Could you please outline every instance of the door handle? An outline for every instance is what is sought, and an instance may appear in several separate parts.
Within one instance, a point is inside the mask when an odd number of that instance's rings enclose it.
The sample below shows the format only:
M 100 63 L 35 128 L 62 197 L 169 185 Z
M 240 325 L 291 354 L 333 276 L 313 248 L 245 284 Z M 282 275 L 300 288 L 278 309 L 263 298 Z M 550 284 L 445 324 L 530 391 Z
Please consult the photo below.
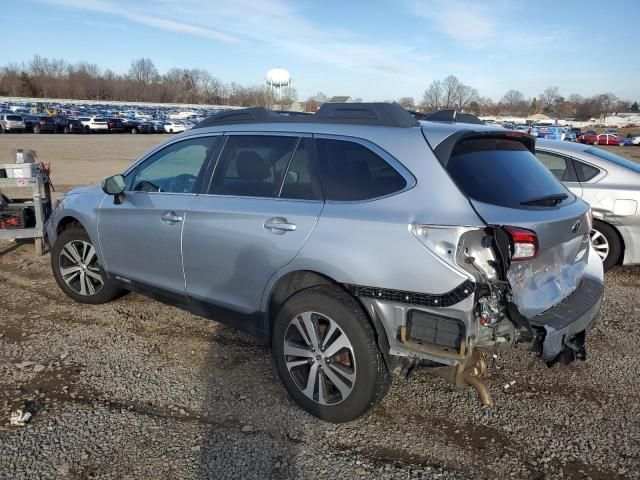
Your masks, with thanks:
M 178 215 L 173 211 L 167 211 L 162 213 L 161 218 L 161 219 L 164 223 L 173 224 L 183 221 L 183 217 Z
M 297 227 L 295 224 L 289 223 L 286 218 L 280 217 L 275 217 L 268 220 L 264 223 L 264 228 L 270 231 L 275 234 L 283 234 L 290 231 L 295 231 Z

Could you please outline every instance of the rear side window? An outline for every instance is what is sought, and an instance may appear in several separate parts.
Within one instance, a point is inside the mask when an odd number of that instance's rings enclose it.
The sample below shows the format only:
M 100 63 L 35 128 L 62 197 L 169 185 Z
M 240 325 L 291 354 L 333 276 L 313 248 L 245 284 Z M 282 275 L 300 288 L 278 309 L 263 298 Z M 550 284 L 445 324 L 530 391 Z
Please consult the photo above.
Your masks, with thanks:
M 579 161 L 573 161 L 576 169 L 576 173 L 577 177 L 580 182 L 585 182 L 590 180 L 596 176 L 600 171 L 599 169 L 590 165 L 583 163 Z
M 548 169 L 544 167 L 522 143 L 513 140 L 493 138 L 463 140 L 456 145 L 447 164 L 446 169 L 464 194 L 471 198 L 485 203 L 512 208 L 525 208 L 521 203 L 553 195 L 567 195 L 569 199 L 574 197 Z
M 316 139 L 318 162 L 324 195 L 327 200 L 342 201 L 354 201 L 371 199 L 395 193 L 405 188 L 407 183 L 403 176 L 399 173 L 377 154 L 368 148 L 358 143 L 350 141 L 329 139 Z
M 560 156 L 543 152 L 536 152 L 536 156 L 545 167 L 551 171 L 558 180 L 565 181 L 569 180 L 567 160 L 565 158 Z
M 298 144 L 299 138 L 287 136 L 241 135 L 229 136 L 217 165 L 213 180 L 209 190 L 211 194 L 257 197 L 278 197 L 284 176 L 290 161 Z

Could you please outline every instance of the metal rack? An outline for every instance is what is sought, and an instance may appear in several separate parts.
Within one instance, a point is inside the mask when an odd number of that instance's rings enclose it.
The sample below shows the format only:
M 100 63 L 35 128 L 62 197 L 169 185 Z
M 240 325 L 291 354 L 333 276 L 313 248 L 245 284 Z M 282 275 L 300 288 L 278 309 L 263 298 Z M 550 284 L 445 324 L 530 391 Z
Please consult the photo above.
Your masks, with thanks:
M 29 227 L 24 224 L 17 228 L 0 228 L 0 240 L 13 240 L 33 238 L 37 255 L 43 255 L 44 248 L 45 223 L 51 211 L 51 186 L 48 175 L 43 172 L 39 163 L 25 163 L 21 164 L 0 164 L 0 169 L 6 172 L 7 178 L 0 178 L 0 192 L 11 199 L 9 203 L 0 212 L 22 209 L 33 209 L 35 220 L 35 225 Z

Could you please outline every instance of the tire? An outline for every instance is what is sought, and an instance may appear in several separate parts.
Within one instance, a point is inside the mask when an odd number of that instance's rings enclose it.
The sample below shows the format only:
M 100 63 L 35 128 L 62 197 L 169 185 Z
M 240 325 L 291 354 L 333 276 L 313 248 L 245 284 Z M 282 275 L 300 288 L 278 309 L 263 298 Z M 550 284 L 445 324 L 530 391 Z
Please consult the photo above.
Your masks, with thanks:
M 139 133 L 137 129 L 137 127 L 136 129 L 135 127 L 131 129 L 131 133 L 133 134 L 137 134 Z
M 0 134 L 2 134 L 6 133 L 5 128 L 3 125 L 0 125 Z
M 64 293 L 76 302 L 88 304 L 99 304 L 108 302 L 122 295 L 124 291 L 107 279 L 102 268 L 99 264 L 90 238 L 83 228 L 75 226 L 63 231 L 58 237 L 51 251 L 51 261 L 53 273 L 57 283 Z M 90 257 L 86 263 L 79 262 L 73 258 L 81 259 L 86 255 Z M 63 269 L 78 269 L 63 277 Z
M 598 140 L 594 140 L 593 145 L 599 145 L 599 141 Z
M 68 126 L 65 126 L 63 130 L 64 135 L 65 134 L 69 134 L 70 132 L 70 130 Z
M 289 394 L 304 410 L 321 419 L 336 423 L 348 422 L 360 417 L 384 397 L 390 384 L 391 378 L 378 347 L 373 329 L 364 311 L 354 299 L 338 287 L 322 285 L 301 291 L 290 298 L 279 311 L 274 323 L 272 339 L 272 352 L 279 375 Z M 298 345 L 296 355 L 285 355 L 285 341 L 289 346 Z M 327 342 L 324 348 L 313 349 L 314 339 L 308 335 L 315 330 L 320 335 L 312 334 L 317 345 Z M 313 385 L 309 390 L 310 396 L 303 391 L 309 384 L 309 374 L 313 374 Z M 315 325 L 311 331 L 306 325 Z M 325 338 L 335 328 L 330 338 Z M 296 324 L 301 325 L 301 331 Z
M 591 242 L 594 248 L 602 260 L 603 266 L 605 272 L 609 270 L 614 266 L 618 264 L 622 253 L 622 244 L 619 236 L 615 229 L 607 223 L 595 220 L 591 233 Z
M 41 132 L 40 128 L 38 126 L 34 125 L 33 128 L 33 133 L 36 134 L 40 134 Z

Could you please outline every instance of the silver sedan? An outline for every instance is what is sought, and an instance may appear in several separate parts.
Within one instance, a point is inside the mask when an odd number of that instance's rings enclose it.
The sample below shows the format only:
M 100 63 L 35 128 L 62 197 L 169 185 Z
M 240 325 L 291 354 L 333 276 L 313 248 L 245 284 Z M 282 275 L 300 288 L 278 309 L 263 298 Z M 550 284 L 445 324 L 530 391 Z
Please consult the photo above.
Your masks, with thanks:
M 591 205 L 594 221 L 591 237 L 593 246 L 603 260 L 605 271 L 617 264 L 640 264 L 640 210 L 638 206 L 640 199 L 640 164 L 633 161 L 597 147 L 585 144 L 545 140 L 538 140 L 536 144 L 536 156 L 566 187 Z

